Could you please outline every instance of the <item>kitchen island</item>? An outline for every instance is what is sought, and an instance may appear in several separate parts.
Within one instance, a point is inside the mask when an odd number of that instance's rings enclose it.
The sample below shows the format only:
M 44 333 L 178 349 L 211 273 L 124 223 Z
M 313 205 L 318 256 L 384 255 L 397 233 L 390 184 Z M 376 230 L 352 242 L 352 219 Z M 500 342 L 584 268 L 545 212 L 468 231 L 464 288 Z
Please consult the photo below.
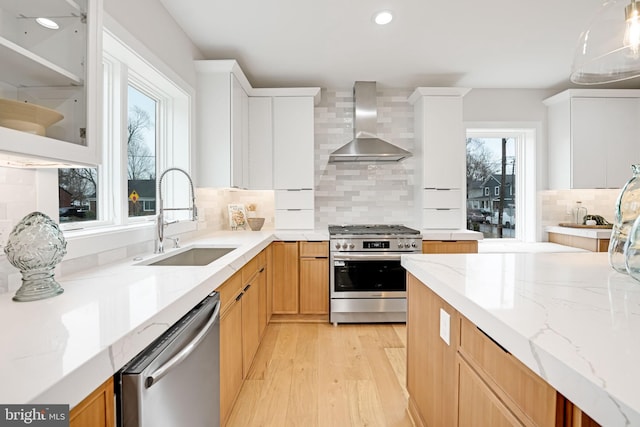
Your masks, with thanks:
M 608 265 L 606 253 L 492 253 L 465 255 L 404 255 L 401 263 L 415 279 L 414 283 L 424 284 L 464 319 L 460 323 L 462 330 L 454 326 L 455 317 L 451 317 L 451 347 L 455 347 L 465 323 L 472 324 L 507 354 L 511 355 L 572 403 L 602 425 L 640 425 L 640 396 L 635 387 L 640 381 L 640 340 L 640 283 L 611 269 Z M 411 326 L 408 322 L 408 353 L 412 352 L 410 345 Z M 408 365 L 409 376 L 413 369 Z

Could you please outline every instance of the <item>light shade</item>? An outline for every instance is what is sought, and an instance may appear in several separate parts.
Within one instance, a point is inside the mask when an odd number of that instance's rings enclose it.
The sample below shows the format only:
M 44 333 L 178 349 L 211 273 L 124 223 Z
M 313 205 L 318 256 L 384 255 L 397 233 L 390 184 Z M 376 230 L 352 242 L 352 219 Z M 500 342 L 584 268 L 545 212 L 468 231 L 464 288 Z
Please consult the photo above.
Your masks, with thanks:
M 640 32 L 636 26 L 640 24 L 636 15 L 637 9 L 635 0 L 610 0 L 605 2 L 587 29 L 581 34 L 575 55 L 570 78 L 572 82 L 585 85 L 608 83 L 624 80 L 640 76 L 640 55 L 638 51 Z

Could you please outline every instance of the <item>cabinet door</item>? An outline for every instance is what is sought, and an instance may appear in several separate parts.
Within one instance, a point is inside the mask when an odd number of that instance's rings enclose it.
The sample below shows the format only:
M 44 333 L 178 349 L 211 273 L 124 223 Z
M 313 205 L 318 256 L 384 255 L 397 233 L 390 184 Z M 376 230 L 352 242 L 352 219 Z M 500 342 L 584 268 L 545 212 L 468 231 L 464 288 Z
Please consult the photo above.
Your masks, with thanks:
M 299 273 L 298 260 L 298 242 L 273 242 L 273 295 L 272 309 L 274 314 L 298 314 L 299 309 L 298 304 Z
M 271 244 L 265 249 L 266 263 L 266 312 L 267 324 L 270 320 L 273 312 L 273 272 L 274 268 L 273 253 L 273 244 Z
M 458 96 L 423 97 L 423 115 L 415 120 L 422 120 L 423 168 L 423 188 L 452 188 L 459 189 L 463 188 L 465 172 L 465 138 L 463 124 L 462 98 Z
M 272 97 L 249 97 L 249 188 L 253 190 L 273 190 L 273 126 Z
M 234 402 L 242 384 L 243 378 L 242 318 L 242 308 L 239 296 L 220 319 L 220 424 L 224 425 L 231 411 Z
M 268 315 L 268 306 L 267 301 L 268 297 L 267 278 L 268 273 L 267 266 L 263 265 L 260 269 L 256 280 L 259 290 L 259 309 L 258 313 L 259 319 L 259 334 L 261 338 L 267 325 L 269 320 Z
M 300 314 L 328 314 L 329 300 L 329 269 L 328 258 L 300 258 Z
M 472 369 L 460 358 L 459 363 L 458 427 L 488 426 L 495 427 L 504 427 L 523 426 L 524 424 L 520 422 Z
M 457 404 L 456 399 L 456 344 L 459 340 L 458 315 L 453 309 L 413 276 L 408 274 L 407 293 L 407 387 L 410 397 L 410 408 L 416 408 L 424 426 L 454 426 L 455 422 Z M 441 311 L 449 314 L 450 326 L 449 345 L 440 336 L 440 325 Z
M 242 335 L 243 367 L 243 378 L 247 376 L 258 347 L 260 339 L 260 324 L 259 320 L 260 304 L 260 293 L 258 279 L 259 275 L 255 275 L 250 283 L 247 283 L 244 288 L 244 292 L 241 299 L 242 305 Z
M 249 130 L 248 126 L 249 116 L 248 96 L 244 90 L 236 77 L 232 75 L 231 127 L 231 186 L 238 188 L 248 188 L 248 179 L 249 167 L 248 163 L 249 145 Z
M 571 98 L 572 188 L 579 189 L 602 188 L 621 188 L 631 175 L 630 166 L 640 155 L 640 146 L 637 142 L 637 136 L 640 131 L 639 111 L 637 98 Z
M 70 427 L 83 427 L 87 426 L 98 427 L 112 427 L 114 424 L 114 393 L 113 378 L 110 378 L 70 411 Z
M 274 189 L 314 189 L 314 106 L 312 97 L 275 97 L 273 101 L 274 167 Z

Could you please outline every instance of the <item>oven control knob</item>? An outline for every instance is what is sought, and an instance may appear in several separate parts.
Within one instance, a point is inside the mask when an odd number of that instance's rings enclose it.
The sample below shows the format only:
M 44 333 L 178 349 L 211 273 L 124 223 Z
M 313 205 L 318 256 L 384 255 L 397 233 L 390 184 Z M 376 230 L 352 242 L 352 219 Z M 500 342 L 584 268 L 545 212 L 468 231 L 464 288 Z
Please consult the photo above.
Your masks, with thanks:
M 410 246 L 410 243 L 406 242 L 408 243 L 405 243 L 405 248 L 410 248 L 411 244 Z
M 350 249 L 354 249 L 355 248 L 355 244 L 351 243 L 350 242 L 349 247 Z
M 398 248 L 403 248 L 404 245 L 403 244 L 400 240 L 398 243 Z
M 342 249 L 347 249 L 348 246 L 347 243 L 343 243 L 342 245 Z
M 415 241 L 411 243 L 411 247 L 415 249 L 416 247 L 417 249 L 417 245 Z
M 335 243 L 335 247 L 338 251 L 339 250 L 341 246 L 340 243 Z

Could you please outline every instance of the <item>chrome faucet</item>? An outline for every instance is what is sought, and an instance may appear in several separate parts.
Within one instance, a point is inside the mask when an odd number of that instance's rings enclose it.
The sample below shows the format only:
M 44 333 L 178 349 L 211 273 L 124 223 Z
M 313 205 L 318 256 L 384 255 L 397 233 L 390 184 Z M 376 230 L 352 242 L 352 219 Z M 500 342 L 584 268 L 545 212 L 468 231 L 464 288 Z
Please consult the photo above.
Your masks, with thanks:
M 173 210 L 187 210 L 191 211 L 191 221 L 197 221 L 197 208 L 195 202 L 195 193 L 192 179 L 186 171 L 180 168 L 172 167 L 165 170 L 160 176 L 158 183 L 158 191 L 157 191 L 159 202 L 159 206 L 156 224 L 157 232 L 156 246 L 154 253 L 164 253 L 164 228 L 169 224 L 177 222 L 177 220 L 169 222 L 164 220 L 164 211 Z M 171 171 L 177 171 L 183 173 L 187 178 L 189 182 L 191 194 L 191 206 L 186 208 L 163 208 L 162 186 L 162 182 L 165 175 Z

